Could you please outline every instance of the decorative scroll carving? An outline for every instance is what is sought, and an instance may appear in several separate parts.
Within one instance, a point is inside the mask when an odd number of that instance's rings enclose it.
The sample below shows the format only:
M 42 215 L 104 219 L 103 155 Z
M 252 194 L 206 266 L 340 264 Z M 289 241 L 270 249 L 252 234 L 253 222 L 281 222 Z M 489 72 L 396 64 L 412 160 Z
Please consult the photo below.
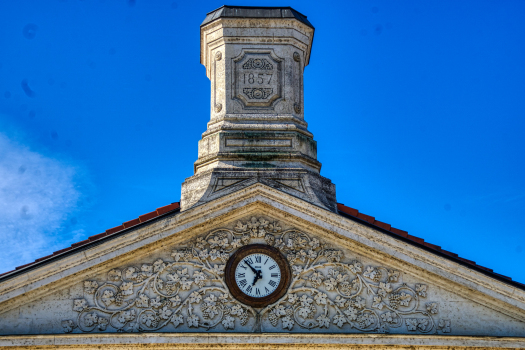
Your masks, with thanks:
M 220 103 L 216 103 L 214 107 L 215 112 L 218 113 L 222 110 L 222 104 Z
M 273 95 L 273 89 L 269 88 L 244 88 L 243 91 L 250 99 L 264 99 L 268 98 L 272 93 Z
M 250 69 L 269 70 L 273 70 L 273 65 L 267 60 L 263 58 L 262 59 L 254 58 L 250 58 L 242 65 L 243 69 Z
M 365 266 L 355 258 L 345 256 L 344 252 L 306 233 L 293 229 L 283 231 L 278 223 L 253 217 L 247 222 L 238 222 L 233 229 L 219 229 L 193 239 L 188 244 L 173 251 L 169 261 L 158 259 L 138 265 L 109 270 L 105 281 L 84 281 L 85 298 L 73 300 L 73 310 L 78 313 L 76 320 L 62 320 L 64 332 L 69 333 L 77 328 L 83 332 L 100 331 L 138 332 L 159 330 L 171 323 L 175 328 L 184 323 L 189 328 L 209 330 L 216 327 L 236 331 L 253 319 L 254 331 L 303 331 L 318 328 L 333 331 L 388 332 L 394 328 L 405 327 L 407 333 L 450 333 L 452 322 L 448 319 L 435 319 L 439 312 L 438 302 L 426 301 L 428 285 L 418 283 L 412 286 L 398 282 L 400 272 L 383 266 Z M 256 310 L 235 300 L 224 283 L 224 269 L 226 261 L 239 247 L 262 240 L 280 250 L 286 257 L 291 265 L 293 277 L 289 290 L 283 298 L 261 310 Z M 272 329 L 262 329 L 262 325 L 267 318 Z
M 294 111 L 297 113 L 301 113 L 301 108 L 300 104 L 296 103 L 294 103 L 293 108 L 294 106 Z
M 294 61 L 299 62 L 300 62 L 301 58 L 300 59 L 300 54 L 298 52 L 294 52 L 293 55 L 293 57 Z

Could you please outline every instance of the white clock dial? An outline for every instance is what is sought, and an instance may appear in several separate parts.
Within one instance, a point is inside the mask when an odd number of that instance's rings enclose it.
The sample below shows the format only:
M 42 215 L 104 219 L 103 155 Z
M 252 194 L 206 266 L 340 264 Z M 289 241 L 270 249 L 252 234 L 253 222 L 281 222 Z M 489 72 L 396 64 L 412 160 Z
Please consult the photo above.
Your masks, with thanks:
M 267 255 L 259 253 L 246 256 L 237 266 L 235 273 L 235 280 L 237 285 L 242 292 L 251 297 L 260 298 L 267 296 L 276 290 L 279 285 L 281 278 L 281 272 L 279 266 L 275 260 Z

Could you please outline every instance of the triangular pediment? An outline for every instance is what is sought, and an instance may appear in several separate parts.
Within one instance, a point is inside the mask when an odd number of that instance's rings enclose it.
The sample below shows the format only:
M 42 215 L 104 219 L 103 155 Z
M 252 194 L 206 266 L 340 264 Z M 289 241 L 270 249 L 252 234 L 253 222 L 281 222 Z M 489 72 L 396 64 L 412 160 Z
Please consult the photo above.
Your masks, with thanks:
M 161 218 L 85 249 L 0 281 L 0 333 L 5 334 L 97 333 L 128 332 L 204 332 L 335 333 L 358 334 L 370 333 L 460 335 L 525 336 L 524 291 L 362 224 L 261 184 L 256 185 L 189 210 Z M 237 250 L 252 244 L 262 244 L 276 248 L 286 259 L 291 271 L 291 281 L 283 298 L 265 307 L 254 308 L 237 300 L 225 283 L 226 263 Z

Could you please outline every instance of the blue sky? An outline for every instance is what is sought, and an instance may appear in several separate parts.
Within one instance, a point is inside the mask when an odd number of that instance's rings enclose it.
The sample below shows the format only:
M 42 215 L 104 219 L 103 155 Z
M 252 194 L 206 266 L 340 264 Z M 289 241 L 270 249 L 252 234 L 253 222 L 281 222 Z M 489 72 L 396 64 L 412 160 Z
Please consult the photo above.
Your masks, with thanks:
M 318 143 L 318 158 L 323 164 L 322 173 L 336 184 L 338 201 L 524 283 L 525 233 L 523 222 L 525 203 L 524 131 L 525 125 L 525 1 L 472 1 L 386 1 L 359 0 L 336 2 L 300 1 L 264 1 L 265 6 L 291 6 L 306 15 L 316 28 L 311 61 L 305 72 L 305 117 Z M 0 1 L 0 232 L 3 248 L 0 254 L 0 273 L 180 199 L 180 184 L 193 173 L 193 163 L 197 157 L 197 144 L 209 118 L 210 84 L 199 61 L 199 26 L 206 13 L 224 4 L 216 1 L 113 0 L 21 1 Z M 237 5 L 261 5 L 254 2 L 238 1 Z

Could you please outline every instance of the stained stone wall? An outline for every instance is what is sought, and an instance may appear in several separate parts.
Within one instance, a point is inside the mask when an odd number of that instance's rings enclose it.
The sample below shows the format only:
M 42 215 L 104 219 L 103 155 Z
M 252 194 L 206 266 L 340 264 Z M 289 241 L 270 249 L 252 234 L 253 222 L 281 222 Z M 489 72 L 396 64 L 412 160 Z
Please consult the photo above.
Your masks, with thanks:
M 100 333 L 123 332 L 220 332 L 367 333 L 517 336 L 525 336 L 525 328 L 522 323 L 494 310 L 454 294 L 439 285 L 425 282 L 425 276 L 414 276 L 398 268 L 391 268 L 387 262 L 378 262 L 352 251 L 352 246 L 332 245 L 326 237 L 315 232 L 304 232 L 266 215 L 249 216 L 208 232 L 203 233 L 183 243 L 150 252 L 116 268 L 107 269 L 73 286 L 0 315 L 0 334 Z M 287 257 L 294 275 L 286 297 L 263 309 L 255 309 L 234 300 L 224 282 L 224 268 L 227 260 L 238 248 L 251 243 L 262 243 L 276 247 Z

